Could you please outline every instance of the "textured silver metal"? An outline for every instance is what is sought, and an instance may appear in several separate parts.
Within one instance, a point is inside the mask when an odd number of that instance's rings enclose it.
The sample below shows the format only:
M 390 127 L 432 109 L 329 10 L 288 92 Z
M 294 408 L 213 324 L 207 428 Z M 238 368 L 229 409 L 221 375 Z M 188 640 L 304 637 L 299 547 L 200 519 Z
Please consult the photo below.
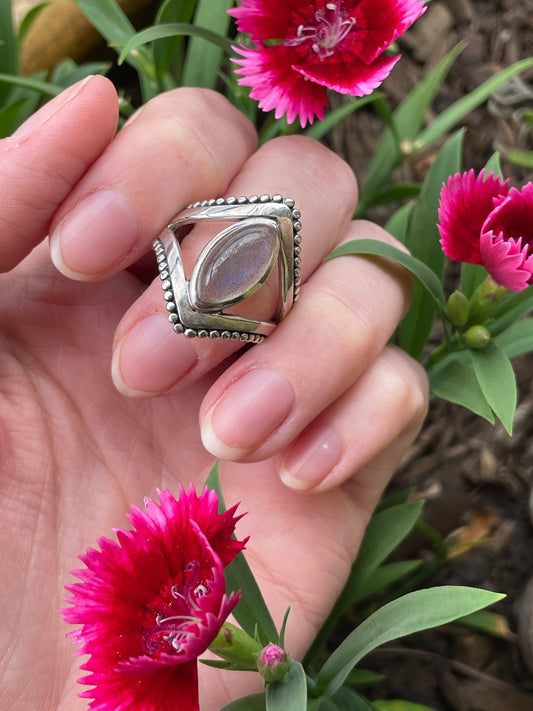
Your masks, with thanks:
M 292 198 L 285 198 L 278 194 L 272 196 L 265 194 L 205 200 L 194 203 L 176 217 L 153 243 L 161 278 L 161 284 L 170 322 L 176 332 L 191 338 L 195 337 L 238 341 L 259 342 L 273 331 L 278 322 L 285 317 L 297 298 L 300 284 L 301 214 Z M 225 312 L 226 309 L 247 299 L 265 283 L 276 264 L 278 265 L 279 299 L 277 312 L 271 320 L 239 316 Z M 194 226 L 205 222 L 222 223 L 222 228 L 217 232 L 198 257 L 190 276 L 186 275 L 179 243 Z

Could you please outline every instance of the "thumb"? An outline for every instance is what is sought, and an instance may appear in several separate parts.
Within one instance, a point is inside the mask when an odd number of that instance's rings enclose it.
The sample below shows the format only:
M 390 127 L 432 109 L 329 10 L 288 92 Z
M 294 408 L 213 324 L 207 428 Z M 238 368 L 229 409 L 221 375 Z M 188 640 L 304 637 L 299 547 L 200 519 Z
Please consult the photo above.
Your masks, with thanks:
M 116 93 L 110 81 L 101 76 L 90 76 L 67 89 L 49 102 L 30 118 L 10 137 L 0 141 L 0 271 L 8 271 L 29 253 L 47 234 L 51 220 L 56 210 L 88 168 L 98 157 L 113 138 L 117 125 L 118 105 Z

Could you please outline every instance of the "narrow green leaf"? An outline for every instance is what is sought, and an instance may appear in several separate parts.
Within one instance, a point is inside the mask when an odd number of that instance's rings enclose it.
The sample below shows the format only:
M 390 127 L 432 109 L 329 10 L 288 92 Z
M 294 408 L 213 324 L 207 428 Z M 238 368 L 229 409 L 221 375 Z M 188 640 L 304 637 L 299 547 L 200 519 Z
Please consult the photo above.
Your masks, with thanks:
M 395 584 L 400 582 L 402 578 L 412 574 L 420 568 L 422 564 L 420 560 L 408 560 L 406 561 L 400 561 L 380 566 L 375 570 L 366 576 L 356 577 L 353 585 L 351 589 L 351 606 L 357 605 L 367 598 L 385 590 Z
M 50 98 L 54 97 L 61 92 L 64 88 L 63 86 L 50 83 L 39 78 L 25 77 L 14 75 L 0 73 L 0 84 L 6 83 L 14 86 L 32 90 L 41 93 Z
M 301 663 L 297 662 L 292 662 L 290 669 L 286 676 L 280 681 L 272 682 L 267 686 L 266 697 L 266 711 L 306 711 L 307 707 L 307 685 L 305 672 Z
M 0 73 L 15 75 L 18 73 L 18 42 L 15 33 L 12 18 L 12 2 L 5 0 L 0 3 Z M 0 88 L 0 106 L 3 105 L 10 93 L 10 87 L 3 84 Z
M 533 318 L 529 318 L 514 324 L 494 338 L 494 342 L 504 353 L 509 359 L 533 351 Z
M 434 709 L 420 704 L 402 700 L 377 700 L 372 702 L 372 706 L 375 711 L 435 711 Z
M 533 151 L 520 149 L 512 149 L 505 152 L 505 157 L 507 160 L 515 165 L 528 169 L 533 169 Z
M 405 503 L 410 499 L 411 495 L 415 492 L 415 488 L 412 487 L 407 489 L 396 492 L 387 496 L 386 498 L 379 502 L 374 511 L 374 515 L 389 508 Z
M 236 557 L 225 570 L 227 592 L 242 590 L 242 596 L 233 614 L 239 625 L 253 638 L 256 626 L 261 640 L 265 645 L 269 642 L 278 643 L 278 634 L 259 587 L 242 551 Z M 217 491 L 219 498 L 219 511 L 225 511 L 226 507 L 220 482 L 218 462 L 216 462 L 206 480 L 205 485 L 209 488 Z
M 476 108 L 489 99 L 492 94 L 516 75 L 525 71 L 533 66 L 533 58 L 528 58 L 517 62 L 495 74 L 489 79 L 436 116 L 432 123 L 416 137 L 414 144 L 417 151 L 422 151 L 429 147 L 432 143 L 444 135 L 449 131 Z
M 370 103 L 376 102 L 380 98 L 386 96 L 382 93 L 376 92 L 367 96 L 356 98 L 350 97 L 345 104 L 326 114 L 322 121 L 317 121 L 313 124 L 305 131 L 305 135 L 315 139 L 320 140 L 341 121 L 355 111 Z
M 473 630 L 495 637 L 508 640 L 513 638 L 513 634 L 510 629 L 506 618 L 502 615 L 486 610 L 481 610 L 456 620 L 455 623 Z
M 496 415 L 502 423 L 509 435 L 512 434 L 513 421 L 517 400 L 516 381 L 513 368 L 508 358 L 496 344 L 490 342 L 487 347 L 478 351 L 470 351 L 477 380 L 480 387 L 487 401 Z
M 354 575 L 365 576 L 373 572 L 392 552 L 409 533 L 414 527 L 420 516 L 424 504 L 423 500 L 404 503 L 384 510 L 372 516 L 365 532 L 358 555 L 353 568 Z
M 19 117 L 26 102 L 23 98 L 0 109 L 0 138 L 8 137 L 19 124 L 20 124 Z
M 513 325 L 530 312 L 533 308 L 533 288 L 528 288 L 521 292 L 511 292 L 507 294 L 498 309 L 495 320 L 490 324 L 489 329 L 493 337 L 501 333 Z
M 266 694 L 263 692 L 238 699 L 223 707 L 220 711 L 266 711 Z
M 183 62 L 183 55 L 184 35 L 178 35 L 154 42 L 153 53 L 156 75 L 159 81 L 162 81 L 164 76 L 169 70 L 176 57 L 179 56 L 180 70 L 176 78 L 178 85 L 181 81 L 181 70 Z M 158 10 L 155 22 L 156 25 L 162 25 L 172 23 L 180 23 L 191 24 L 196 6 L 196 0 L 183 0 L 177 3 L 176 0 L 164 0 Z
M 386 679 L 385 675 L 374 671 L 364 669 L 354 668 L 347 677 L 346 683 L 355 686 L 366 686 L 378 683 Z M 347 687 L 341 687 L 342 690 Z
M 161 25 L 155 25 L 141 31 L 132 37 L 125 45 L 119 56 L 119 64 L 123 62 L 132 51 L 143 45 L 153 41 L 166 38 L 179 36 L 177 35 L 200 37 L 216 45 L 221 48 L 228 54 L 231 50 L 231 43 L 224 37 L 204 28 L 189 24 L 181 23 L 172 23 Z
M 445 298 L 440 281 L 432 270 L 422 262 L 411 255 L 383 242 L 369 239 L 360 239 L 348 242 L 330 253 L 326 259 L 349 255 L 365 255 L 383 257 L 390 259 L 398 263 L 413 275 L 427 291 L 430 295 L 439 311 L 444 314 L 445 308 Z
M 23 18 L 20 24 L 18 32 L 18 42 L 20 46 L 27 34 L 27 33 L 40 13 L 46 6 L 50 4 L 49 2 L 43 2 L 36 5 L 29 10 Z
M 419 198 L 412 214 L 406 239 L 406 245 L 412 255 L 428 266 L 442 284 L 445 257 L 439 240 L 438 223 L 438 206 L 442 185 L 448 177 L 460 171 L 464 130 L 456 133 L 442 146 L 430 168 L 421 188 Z M 400 346 L 415 358 L 419 358 L 423 350 L 432 327 L 435 315 L 435 306 L 420 285 L 415 285 L 410 310 L 400 326 Z
M 469 298 L 471 297 L 475 290 L 483 281 L 487 275 L 486 269 L 481 265 L 463 262 L 461 265 L 461 276 L 460 280 L 461 286 L 461 291 Z
M 317 679 L 320 689 L 325 696 L 332 696 L 342 685 L 353 667 L 367 654 L 380 645 L 406 635 L 445 624 L 490 605 L 503 598 L 503 595 L 483 590 L 459 586 L 443 586 L 413 592 L 391 602 L 379 609 L 354 630 L 332 654 L 319 672 Z
M 494 424 L 494 418 L 492 410 L 477 381 L 472 364 L 464 351 L 462 355 L 454 354 L 439 363 L 428 372 L 431 392 L 438 397 L 466 408 Z
M 384 132 L 379 145 L 375 152 L 368 170 L 359 201 L 358 213 L 363 214 L 383 187 L 389 180 L 397 163 L 404 157 L 401 151 L 401 142 L 413 140 L 423 123 L 427 111 L 451 67 L 466 45 L 460 43 L 446 55 L 407 96 L 393 114 L 398 140 L 396 140 L 392 131 L 388 129 Z
M 503 170 L 501 164 L 499 152 L 495 152 L 487 162 L 485 166 L 485 175 L 489 175 L 491 172 L 498 176 L 503 176 Z
M 185 62 L 182 80 L 183 85 L 190 86 L 196 86 L 214 89 L 216 85 L 218 76 L 224 57 L 224 51 L 219 47 L 201 37 L 195 37 L 190 41 Z M 234 4 L 233 0 L 219 0 L 215 3 L 211 0 L 198 0 L 194 23 L 198 27 L 204 28 L 215 34 L 227 37 L 230 24 L 230 17 L 227 12 Z
M 379 193 L 375 195 L 372 204 L 373 207 L 381 205 L 387 205 L 394 202 L 399 202 L 408 198 L 417 197 L 420 193 L 421 184 L 415 183 L 410 184 L 399 184 L 388 187 Z

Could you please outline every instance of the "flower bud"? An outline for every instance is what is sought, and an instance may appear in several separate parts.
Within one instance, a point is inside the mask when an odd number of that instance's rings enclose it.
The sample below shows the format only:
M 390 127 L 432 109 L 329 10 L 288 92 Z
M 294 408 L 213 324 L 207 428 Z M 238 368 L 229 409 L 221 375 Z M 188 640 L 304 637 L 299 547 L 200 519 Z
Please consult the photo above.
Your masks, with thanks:
M 491 339 L 491 335 L 485 326 L 481 325 L 474 325 L 469 328 L 464 335 L 464 340 L 467 346 L 475 350 L 481 350 L 487 346 Z
M 255 671 L 258 657 L 261 651 L 261 644 L 255 639 L 248 635 L 245 631 L 226 621 L 221 628 L 217 636 L 209 646 L 210 651 L 225 660 L 230 664 L 232 669 L 247 671 Z
M 267 683 L 280 680 L 286 675 L 290 667 L 290 662 L 286 654 L 282 648 L 274 644 L 268 644 L 257 657 L 257 669 L 263 678 Z
M 467 297 L 462 292 L 455 290 L 450 296 L 447 303 L 447 314 L 449 319 L 453 326 L 463 326 L 468 320 L 470 309 L 469 303 Z

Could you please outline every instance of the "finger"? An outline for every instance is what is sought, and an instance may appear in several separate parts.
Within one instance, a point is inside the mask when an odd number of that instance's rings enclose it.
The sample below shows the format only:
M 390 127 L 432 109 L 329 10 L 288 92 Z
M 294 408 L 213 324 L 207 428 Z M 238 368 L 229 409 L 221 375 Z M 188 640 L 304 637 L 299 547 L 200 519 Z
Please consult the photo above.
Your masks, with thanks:
M 118 104 L 115 90 L 108 80 L 100 76 L 91 76 L 71 87 L 49 102 L 20 127 L 13 136 L 0 141 L 0 194 L 2 201 L 0 216 L 0 271 L 6 271 L 14 267 L 48 232 L 51 220 L 58 207 L 81 177 L 112 139 L 117 124 Z
M 309 277 L 346 231 L 355 208 L 357 193 L 355 179 L 350 168 L 333 153 L 317 142 L 300 137 L 287 137 L 268 142 L 246 162 L 228 188 L 229 194 L 240 195 L 247 194 L 278 193 L 293 197 L 302 213 L 302 282 Z M 128 312 L 117 329 L 113 361 L 113 377 L 118 388 L 127 395 L 159 394 L 186 386 L 221 362 L 238 348 L 235 344 L 207 339 L 189 339 L 177 335 L 170 328 L 158 278 Z M 248 307 L 258 318 L 270 318 L 274 313 L 276 299 L 266 297 L 262 288 L 248 301 Z M 201 249 L 202 242 L 191 233 L 182 243 L 182 250 L 191 262 Z
M 265 459 L 282 450 L 321 412 L 353 384 L 382 351 L 408 306 L 411 282 L 405 271 L 396 265 L 359 257 L 344 257 L 324 263 L 304 286 L 298 303 L 276 330 L 264 343 L 246 353 L 220 378 L 207 395 L 201 408 L 202 436 L 205 447 L 218 458 L 236 461 Z M 367 237 L 389 241 L 394 240 L 376 225 L 364 221 L 353 223 L 349 237 Z
M 65 202 L 54 221 L 51 237 L 51 255 L 58 269 L 71 278 L 86 280 L 100 279 L 131 265 L 148 250 L 154 238 L 178 211 L 194 200 L 221 195 L 242 163 L 255 148 L 256 136 L 249 121 L 218 93 L 198 89 L 182 88 L 159 96 L 148 103 L 120 133 Z
M 379 496 L 395 466 L 420 429 L 428 407 L 428 384 L 424 369 L 403 351 L 389 345 L 354 384 L 316 418 L 287 448 L 280 463 L 280 477 L 287 486 L 294 489 L 320 492 L 340 485 L 352 478 L 357 482 L 359 500 L 366 502 L 370 510 Z

